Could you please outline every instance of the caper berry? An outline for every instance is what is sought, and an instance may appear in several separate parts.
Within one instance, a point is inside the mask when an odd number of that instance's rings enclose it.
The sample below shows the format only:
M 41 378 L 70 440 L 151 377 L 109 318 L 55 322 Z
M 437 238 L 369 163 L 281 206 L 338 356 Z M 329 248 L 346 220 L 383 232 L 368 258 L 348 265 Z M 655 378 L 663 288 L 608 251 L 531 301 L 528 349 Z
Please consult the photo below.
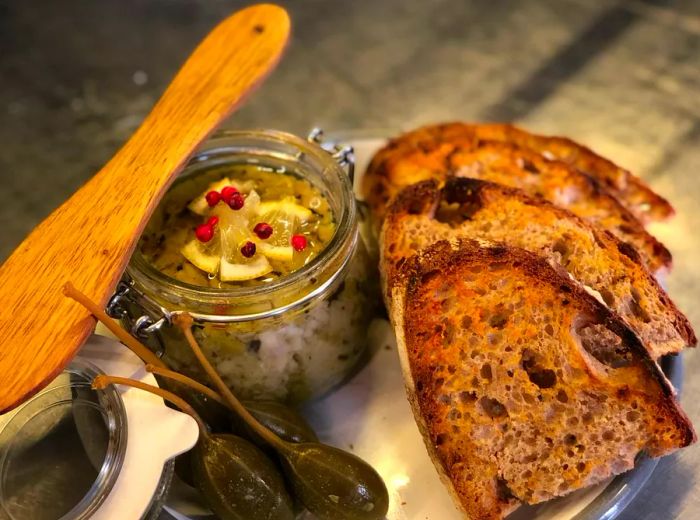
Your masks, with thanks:
M 228 434 L 201 437 L 192 454 L 192 467 L 196 485 L 211 509 L 222 520 L 292 520 L 294 515 L 292 502 L 286 490 L 284 482 L 275 465 L 255 446 L 242 438 Z
M 283 468 L 294 493 L 310 512 L 323 520 L 376 520 L 384 518 L 388 510 L 389 498 L 387 489 L 380 475 L 368 464 L 357 456 L 334 447 L 318 443 L 304 443 L 291 446 L 287 453 L 281 453 Z
M 266 400 L 267 401 L 245 401 L 241 404 L 264 426 L 286 441 L 295 443 L 319 441 L 316 434 L 300 413 L 288 406 L 278 402 Z M 267 447 L 268 445 L 249 425 L 236 414 L 232 414 L 233 418 L 232 426 L 235 433 L 239 433 L 249 439 L 258 446 Z
M 176 315 L 174 322 L 183 332 L 194 354 L 227 403 L 265 442 L 268 446 L 276 451 L 281 460 L 284 472 L 296 496 L 309 511 L 324 520 L 378 520 L 385 517 L 389 504 L 388 492 L 380 474 L 360 458 L 336 448 L 316 442 L 295 443 L 284 440 L 257 420 L 234 395 L 204 355 L 192 333 L 193 319 L 188 313 Z
M 226 433 L 231 432 L 231 418 L 233 414 L 228 408 L 195 390 L 177 381 L 155 374 L 156 379 L 160 387 L 165 389 L 181 397 L 190 404 L 209 427 L 211 431 L 218 433 Z

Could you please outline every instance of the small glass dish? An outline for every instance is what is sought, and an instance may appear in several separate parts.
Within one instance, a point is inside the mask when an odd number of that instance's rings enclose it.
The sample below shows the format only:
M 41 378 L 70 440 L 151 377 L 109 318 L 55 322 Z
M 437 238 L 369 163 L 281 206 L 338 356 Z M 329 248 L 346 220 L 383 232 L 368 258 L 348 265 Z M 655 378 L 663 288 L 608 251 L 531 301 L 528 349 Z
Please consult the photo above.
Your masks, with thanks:
M 100 391 L 91 389 L 91 382 L 101 371 L 95 366 L 83 360 L 76 359 L 47 387 L 14 412 L 3 417 L 5 423 L 0 436 L 0 519 L 25 520 L 88 519 L 95 513 L 113 488 L 122 467 L 126 450 L 127 436 L 126 414 L 121 398 L 113 386 Z

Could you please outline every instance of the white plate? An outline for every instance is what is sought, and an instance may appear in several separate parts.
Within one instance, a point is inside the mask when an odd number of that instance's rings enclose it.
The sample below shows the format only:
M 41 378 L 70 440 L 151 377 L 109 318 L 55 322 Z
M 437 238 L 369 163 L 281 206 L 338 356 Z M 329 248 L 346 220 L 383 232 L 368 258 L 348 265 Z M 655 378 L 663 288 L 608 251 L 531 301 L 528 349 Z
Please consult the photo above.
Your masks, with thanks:
M 386 320 L 375 320 L 370 328 L 369 357 L 367 364 L 344 385 L 323 399 L 307 406 L 304 413 L 322 441 L 353 452 L 371 464 L 382 476 L 388 487 L 391 499 L 387 520 L 458 520 L 462 518 L 439 479 L 426 451 L 406 398 L 393 332 Z M 535 507 L 524 506 L 510 516 L 508 520 L 610 520 L 616 517 L 643 486 L 656 465 L 656 460 L 642 459 L 634 470 L 606 482 Z M 196 501 L 196 495 L 178 485 L 173 485 L 166 510 L 180 520 L 206 517 L 207 511 Z M 385 142 L 384 138 L 369 137 L 365 134 L 349 133 L 337 136 L 337 140 L 355 146 L 356 162 L 356 186 L 371 156 Z M 664 370 L 678 389 L 681 379 L 681 357 L 664 359 Z

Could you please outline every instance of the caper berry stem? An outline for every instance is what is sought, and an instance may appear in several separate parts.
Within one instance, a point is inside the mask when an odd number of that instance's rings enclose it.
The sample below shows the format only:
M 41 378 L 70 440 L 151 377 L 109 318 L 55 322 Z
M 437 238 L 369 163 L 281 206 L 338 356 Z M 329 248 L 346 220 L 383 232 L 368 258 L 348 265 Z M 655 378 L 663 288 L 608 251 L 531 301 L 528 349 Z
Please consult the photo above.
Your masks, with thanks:
M 283 440 L 259 422 L 242 404 L 231 391 L 204 355 L 199 345 L 192 332 L 193 318 L 187 313 L 179 313 L 173 317 L 173 323 L 181 329 L 192 351 L 207 374 L 218 389 L 229 406 L 235 412 L 261 437 L 274 448 L 284 453 L 288 453 L 290 449 L 288 443 Z
M 228 406 L 227 402 L 217 393 L 208 387 L 184 375 L 169 369 L 161 367 L 148 363 L 145 367 L 147 371 L 165 378 L 174 380 L 195 390 L 224 406 Z
M 170 392 L 160 388 L 133 379 L 116 376 L 102 375 L 97 375 L 92 382 L 92 389 L 105 389 L 110 384 L 118 384 L 132 387 L 157 395 L 170 402 L 189 415 L 197 422 L 201 437 L 208 437 L 209 433 L 207 427 L 204 422 L 196 412 L 185 400 Z
M 143 361 L 150 364 L 161 367 L 165 367 L 165 363 L 150 350 L 121 327 L 117 321 L 109 317 L 100 306 L 93 301 L 86 295 L 77 289 L 71 282 L 67 282 L 64 286 L 63 292 L 68 297 L 76 301 L 84 307 L 125 345 Z

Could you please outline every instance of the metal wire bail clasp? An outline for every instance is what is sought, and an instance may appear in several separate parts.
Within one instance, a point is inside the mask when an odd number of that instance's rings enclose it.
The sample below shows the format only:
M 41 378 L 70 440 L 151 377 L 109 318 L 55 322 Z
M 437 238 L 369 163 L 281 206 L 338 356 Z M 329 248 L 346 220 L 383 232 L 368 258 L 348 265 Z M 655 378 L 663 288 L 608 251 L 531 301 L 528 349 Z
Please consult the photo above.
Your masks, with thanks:
M 119 282 L 114 293 L 110 298 L 105 309 L 106 314 L 112 318 L 118 320 L 127 317 L 128 313 L 123 304 L 128 296 L 132 284 L 128 281 L 123 280 Z
M 106 305 L 105 312 L 112 318 L 125 321 L 130 324 L 130 333 L 137 338 L 146 339 L 158 331 L 166 324 L 170 322 L 170 315 L 163 309 L 159 309 L 155 314 L 160 316 L 155 319 L 146 313 L 138 316 L 131 316 L 128 309 L 130 304 L 138 303 L 143 304 L 139 299 L 140 294 L 135 294 L 133 287 L 133 281 L 127 279 L 119 282 L 118 286 Z
M 355 159 L 354 148 L 349 145 L 343 145 L 333 142 L 324 142 L 323 137 L 323 130 L 315 126 L 309 133 L 307 137 L 308 141 L 317 145 L 331 154 L 334 160 L 341 166 L 345 168 L 351 181 L 354 182 Z

